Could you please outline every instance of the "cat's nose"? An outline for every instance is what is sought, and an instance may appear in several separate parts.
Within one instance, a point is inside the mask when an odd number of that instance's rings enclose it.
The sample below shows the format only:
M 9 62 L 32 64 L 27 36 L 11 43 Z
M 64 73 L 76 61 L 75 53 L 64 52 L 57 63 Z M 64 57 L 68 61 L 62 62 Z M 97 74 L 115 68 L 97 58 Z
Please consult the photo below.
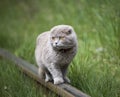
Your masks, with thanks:
M 58 43 L 59 42 L 55 42 L 56 46 Z

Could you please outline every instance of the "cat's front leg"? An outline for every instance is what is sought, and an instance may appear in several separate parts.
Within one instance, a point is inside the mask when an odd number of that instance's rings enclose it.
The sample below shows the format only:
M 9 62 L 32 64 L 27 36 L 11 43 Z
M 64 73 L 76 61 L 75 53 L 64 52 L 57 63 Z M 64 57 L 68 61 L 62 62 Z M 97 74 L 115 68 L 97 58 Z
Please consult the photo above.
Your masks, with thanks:
M 70 83 L 70 79 L 67 77 L 67 73 L 68 65 L 67 64 L 63 66 L 62 65 L 61 69 L 63 76 L 64 80 L 66 83 Z
M 49 63 L 48 69 L 50 73 L 51 73 L 54 81 L 54 84 L 60 84 L 64 82 L 63 76 L 61 70 L 59 66 L 53 63 L 51 63 L 50 65 Z

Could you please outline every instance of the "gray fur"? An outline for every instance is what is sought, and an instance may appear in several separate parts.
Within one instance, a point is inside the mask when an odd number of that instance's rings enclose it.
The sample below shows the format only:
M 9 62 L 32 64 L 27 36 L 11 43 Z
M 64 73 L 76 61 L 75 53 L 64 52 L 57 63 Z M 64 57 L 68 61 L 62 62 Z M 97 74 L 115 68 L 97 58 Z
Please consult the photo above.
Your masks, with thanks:
M 67 69 L 74 56 L 76 55 L 77 49 L 77 38 L 73 28 L 71 26 L 67 25 L 59 25 L 54 27 L 49 31 L 45 32 L 41 34 L 37 37 L 36 45 L 35 54 L 36 61 L 39 67 L 39 68 L 38 72 L 41 78 L 45 78 L 46 83 L 48 81 L 54 80 L 54 84 L 60 84 L 64 82 L 70 82 L 66 75 L 67 71 Z

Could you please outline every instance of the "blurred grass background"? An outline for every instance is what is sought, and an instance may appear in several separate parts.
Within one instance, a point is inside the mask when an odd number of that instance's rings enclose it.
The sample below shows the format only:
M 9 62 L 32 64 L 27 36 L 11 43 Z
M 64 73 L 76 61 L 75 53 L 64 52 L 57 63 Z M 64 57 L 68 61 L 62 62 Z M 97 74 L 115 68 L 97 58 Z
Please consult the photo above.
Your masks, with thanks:
M 78 52 L 71 64 L 68 75 L 71 80 L 71 84 L 84 92 L 88 94 L 92 97 L 120 97 L 120 1 L 118 0 L 70 0 L 28 0 L 5 0 L 0 2 L 0 47 L 5 48 L 9 50 L 18 56 L 30 62 L 35 64 L 34 55 L 34 50 L 35 46 L 36 38 L 39 34 L 45 31 L 50 30 L 53 26 L 61 24 L 67 24 L 73 26 L 78 36 L 79 48 Z M 23 74 L 15 67 L 13 63 L 7 61 L 0 58 L 0 97 L 56 97 L 56 95 L 50 92 L 43 87 L 38 88 L 37 83 Z M 46 93 L 47 90 L 47 95 Z

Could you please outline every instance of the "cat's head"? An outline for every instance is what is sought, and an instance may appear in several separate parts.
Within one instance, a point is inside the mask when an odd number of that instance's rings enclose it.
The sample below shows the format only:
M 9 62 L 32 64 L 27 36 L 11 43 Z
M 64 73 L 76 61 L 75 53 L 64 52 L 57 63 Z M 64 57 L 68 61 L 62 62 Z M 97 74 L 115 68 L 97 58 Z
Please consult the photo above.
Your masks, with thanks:
M 74 30 L 71 26 L 67 25 L 60 25 L 53 27 L 50 31 L 50 40 L 52 47 L 59 50 L 62 49 L 68 49 L 73 47 L 77 45 L 77 38 Z

